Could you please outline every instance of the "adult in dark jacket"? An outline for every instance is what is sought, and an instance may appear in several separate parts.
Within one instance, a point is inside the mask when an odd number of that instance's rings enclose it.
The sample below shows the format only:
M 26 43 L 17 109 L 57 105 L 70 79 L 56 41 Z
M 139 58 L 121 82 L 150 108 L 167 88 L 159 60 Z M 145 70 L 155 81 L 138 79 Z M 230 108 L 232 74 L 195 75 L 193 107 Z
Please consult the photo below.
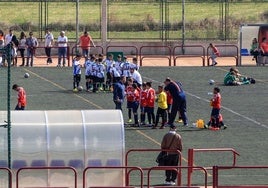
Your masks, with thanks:
M 114 83 L 113 90 L 113 100 L 115 104 L 115 109 L 119 109 L 122 110 L 122 105 L 124 101 L 125 95 L 125 86 L 126 78 L 127 77 L 123 76 L 121 77 L 119 82 Z
M 165 82 L 165 91 L 169 92 L 171 95 L 173 99 L 173 100 L 170 117 L 168 121 L 168 125 L 173 126 L 176 116 L 177 112 L 179 111 L 180 114 L 182 119 L 185 126 L 188 126 L 188 120 L 186 112 L 186 97 L 184 92 L 182 88 L 182 84 L 181 83 L 172 81 L 170 78 L 166 78 Z

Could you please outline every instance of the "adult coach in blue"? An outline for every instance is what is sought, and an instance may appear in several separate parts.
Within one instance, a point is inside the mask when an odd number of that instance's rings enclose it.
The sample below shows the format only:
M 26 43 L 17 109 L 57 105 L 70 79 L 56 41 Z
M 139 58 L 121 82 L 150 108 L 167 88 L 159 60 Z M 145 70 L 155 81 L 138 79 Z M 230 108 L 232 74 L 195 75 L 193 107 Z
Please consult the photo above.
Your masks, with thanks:
M 168 124 L 169 126 L 173 126 L 178 110 L 179 112 L 184 124 L 184 126 L 188 126 L 188 120 L 186 112 L 186 97 L 184 92 L 182 88 L 182 84 L 179 82 L 175 82 L 170 79 L 171 78 L 166 78 L 165 82 L 165 91 L 169 92 L 171 95 L 173 99 L 170 118 L 168 120 Z
M 114 82 L 113 89 L 113 100 L 115 104 L 115 109 L 120 109 L 122 112 L 122 105 L 124 101 L 125 95 L 125 86 L 126 78 L 125 76 L 121 76 L 120 81 L 115 83 Z

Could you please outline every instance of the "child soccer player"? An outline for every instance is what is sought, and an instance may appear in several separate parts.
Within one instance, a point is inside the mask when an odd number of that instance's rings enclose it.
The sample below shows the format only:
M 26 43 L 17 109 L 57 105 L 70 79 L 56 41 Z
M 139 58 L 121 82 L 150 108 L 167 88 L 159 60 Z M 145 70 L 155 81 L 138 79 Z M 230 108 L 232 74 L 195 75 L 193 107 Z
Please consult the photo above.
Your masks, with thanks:
M 147 105 L 147 99 L 146 101 L 147 95 L 146 82 L 143 82 L 142 85 L 142 87 L 140 91 L 140 117 L 141 125 L 145 125 L 146 124 L 145 121 L 145 108 Z
M 134 99 L 132 103 L 131 101 L 132 112 L 133 110 L 134 122 L 134 126 L 139 127 L 138 114 L 137 110 L 138 111 L 140 96 L 140 92 L 138 87 L 136 83 L 133 83 L 132 86 L 132 95 Z
M 151 82 L 146 82 L 147 96 L 146 98 L 147 100 L 146 112 L 148 116 L 148 120 L 149 126 L 152 125 L 151 123 L 155 124 L 155 116 L 154 111 L 155 95 L 155 91 L 151 86 Z
M 73 60 L 73 91 L 76 92 L 78 91 L 78 89 L 81 79 L 81 67 L 80 62 L 81 56 L 79 53 Z
M 219 129 L 221 125 L 225 125 L 223 123 L 221 120 L 222 123 L 220 123 L 220 116 L 221 102 L 221 98 L 220 89 L 218 87 L 214 87 L 213 91 L 213 95 L 214 94 L 212 99 L 211 100 L 210 104 L 212 107 L 211 115 L 211 119 L 210 124 L 212 127 L 213 128 Z M 208 128 L 208 125 L 205 127 Z
M 158 107 L 156 117 L 155 123 L 153 127 L 151 128 L 156 129 L 157 126 L 159 121 L 159 118 L 161 115 L 162 119 L 162 126 L 161 124 L 160 129 L 163 129 L 165 124 L 167 120 L 167 107 L 168 109 L 167 100 L 167 94 L 164 92 L 163 87 L 162 85 L 158 86 L 158 94 L 159 92 L 158 96 L 156 100 L 158 104 Z
M 133 91 L 132 93 L 133 87 L 132 89 L 133 82 L 132 78 L 128 78 L 127 82 L 126 91 L 127 104 L 128 114 L 128 119 L 127 123 L 132 123 L 132 117 L 131 119 L 132 111 L 132 103 L 134 100 Z
M 91 54 L 89 59 L 87 59 L 84 65 L 85 69 L 85 73 L 86 85 L 86 89 L 89 93 L 90 90 L 92 90 L 93 78 L 93 72 L 92 67 L 95 62 L 95 56 Z
M 216 48 L 214 44 L 210 43 L 209 46 L 211 48 L 212 52 L 211 57 L 212 61 L 212 65 L 210 66 L 214 66 L 217 65 L 216 59 L 219 55 L 220 56 L 219 50 Z

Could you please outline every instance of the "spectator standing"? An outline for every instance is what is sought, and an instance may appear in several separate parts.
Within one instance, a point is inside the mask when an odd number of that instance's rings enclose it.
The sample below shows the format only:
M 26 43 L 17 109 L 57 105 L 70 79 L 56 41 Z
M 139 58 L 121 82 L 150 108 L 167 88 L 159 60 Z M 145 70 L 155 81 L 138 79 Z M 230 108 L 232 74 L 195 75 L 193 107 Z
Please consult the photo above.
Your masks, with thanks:
M 5 35 L 5 41 L 4 39 L 5 45 L 5 46 L 9 44 L 12 40 L 12 38 L 14 34 L 13 35 L 13 30 L 11 29 L 9 29 L 9 33 Z
M 65 66 L 66 62 L 67 51 L 67 47 L 68 39 L 66 35 L 65 37 L 65 31 L 61 31 L 59 36 L 58 37 L 57 41 L 58 45 L 58 63 L 57 67 L 61 67 L 61 60 L 62 62 L 62 66 Z
M 167 95 L 164 91 L 164 87 L 161 85 L 159 85 L 158 88 L 158 93 L 159 93 L 157 98 L 156 100 L 158 104 L 158 106 L 157 110 L 155 123 L 153 127 L 151 128 L 155 129 L 157 126 L 159 121 L 160 115 L 162 118 L 162 126 L 161 124 L 160 129 L 163 129 L 165 124 L 167 121 L 167 107 L 168 109 L 167 100 Z
M 52 63 L 51 52 L 51 48 L 53 45 L 54 37 L 50 30 L 47 28 L 45 32 L 46 32 L 45 37 L 45 51 L 47 58 L 47 64 L 48 64 Z
M 214 44 L 210 43 L 209 46 L 210 47 L 212 52 L 211 55 L 212 65 L 210 66 L 214 66 L 218 64 L 216 61 L 216 58 L 220 56 L 219 50 L 218 50 Z
M 90 50 L 91 42 L 94 47 L 95 47 L 97 46 L 93 43 L 95 42 L 93 41 L 91 36 L 89 35 L 88 31 L 84 31 L 83 35 L 80 36 L 79 40 L 79 44 L 82 50 L 82 54 L 85 58 L 88 57 Z
M 33 62 L 35 50 L 38 45 L 38 42 L 36 38 L 34 37 L 33 36 L 33 32 L 29 32 L 29 36 L 30 37 L 26 38 L 26 44 L 25 42 L 27 49 L 27 61 L 26 66 L 33 66 Z
M 3 48 L 5 44 L 5 41 L 4 43 L 5 39 L 4 33 L 1 29 L 0 32 L 0 48 Z
M 263 56 L 261 64 L 262 63 L 264 65 L 265 65 L 266 59 L 268 55 L 268 42 L 265 36 L 262 40 L 261 47 L 260 45 L 261 51 L 261 55 Z
M 165 134 L 162 140 L 161 145 L 161 149 L 174 150 L 174 151 L 168 153 L 167 159 L 165 159 L 163 166 L 178 166 L 179 160 L 179 155 L 175 150 L 182 151 L 182 139 L 180 134 L 176 133 L 176 128 L 173 124 L 170 128 L 169 132 Z M 166 170 L 165 173 L 166 178 L 165 181 L 165 185 L 175 185 L 176 183 L 175 184 L 177 177 L 177 171 L 175 170 Z
M 253 56 L 252 61 L 254 61 L 255 59 L 257 65 L 257 60 L 259 53 L 259 44 L 257 40 L 257 38 L 254 38 L 252 41 L 250 52 L 251 55 Z
M 5 35 L 5 41 L 4 39 L 5 45 L 5 46 L 10 45 L 11 45 L 12 50 L 11 53 L 11 58 L 12 58 L 11 60 L 16 67 L 17 63 L 17 48 L 19 44 L 17 43 L 19 43 L 16 37 L 16 34 L 15 36 L 12 29 L 10 29 L 9 32 L 10 33 Z M 4 55 L 3 57 L 3 63 L 5 66 L 5 61 L 6 57 Z
M 20 51 L 20 55 L 22 60 L 22 64 L 19 66 L 25 66 L 25 50 L 27 46 L 26 45 L 26 36 L 25 32 L 22 31 L 20 34 L 19 43 L 18 50 Z
M 186 96 L 182 88 L 182 84 L 181 83 L 172 81 L 170 78 L 166 78 L 165 82 L 165 91 L 171 92 L 170 93 L 171 95 L 173 100 L 172 104 L 170 117 L 168 121 L 169 126 L 173 126 L 176 116 L 177 112 L 179 111 L 180 114 L 183 121 L 184 126 L 188 126 L 188 119 L 186 113 Z
M 122 76 L 121 75 L 120 81 L 114 84 L 113 89 L 113 100 L 115 104 L 115 109 L 120 109 L 122 112 L 122 105 L 124 101 L 125 95 L 125 87 L 126 77 Z
M 4 46 L 4 42 L 5 36 L 4 38 L 4 33 L 1 29 L 0 32 L 0 48 L 1 50 Z M 2 61 L 2 55 L 0 52 L 0 67 L 3 66 Z
M 15 83 L 12 87 L 13 90 L 17 92 L 17 104 L 15 108 L 15 110 L 25 110 L 25 109 L 27 102 L 26 96 L 26 92 L 23 87 L 20 86 L 16 84 Z

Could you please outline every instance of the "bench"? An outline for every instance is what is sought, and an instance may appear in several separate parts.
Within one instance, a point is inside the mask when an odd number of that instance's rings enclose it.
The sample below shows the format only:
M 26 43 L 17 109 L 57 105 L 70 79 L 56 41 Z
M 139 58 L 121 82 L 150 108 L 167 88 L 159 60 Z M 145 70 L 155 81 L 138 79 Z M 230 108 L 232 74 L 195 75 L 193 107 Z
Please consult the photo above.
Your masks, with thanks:
M 241 56 L 249 56 L 250 54 L 248 51 L 248 49 L 242 48 L 240 51 Z

